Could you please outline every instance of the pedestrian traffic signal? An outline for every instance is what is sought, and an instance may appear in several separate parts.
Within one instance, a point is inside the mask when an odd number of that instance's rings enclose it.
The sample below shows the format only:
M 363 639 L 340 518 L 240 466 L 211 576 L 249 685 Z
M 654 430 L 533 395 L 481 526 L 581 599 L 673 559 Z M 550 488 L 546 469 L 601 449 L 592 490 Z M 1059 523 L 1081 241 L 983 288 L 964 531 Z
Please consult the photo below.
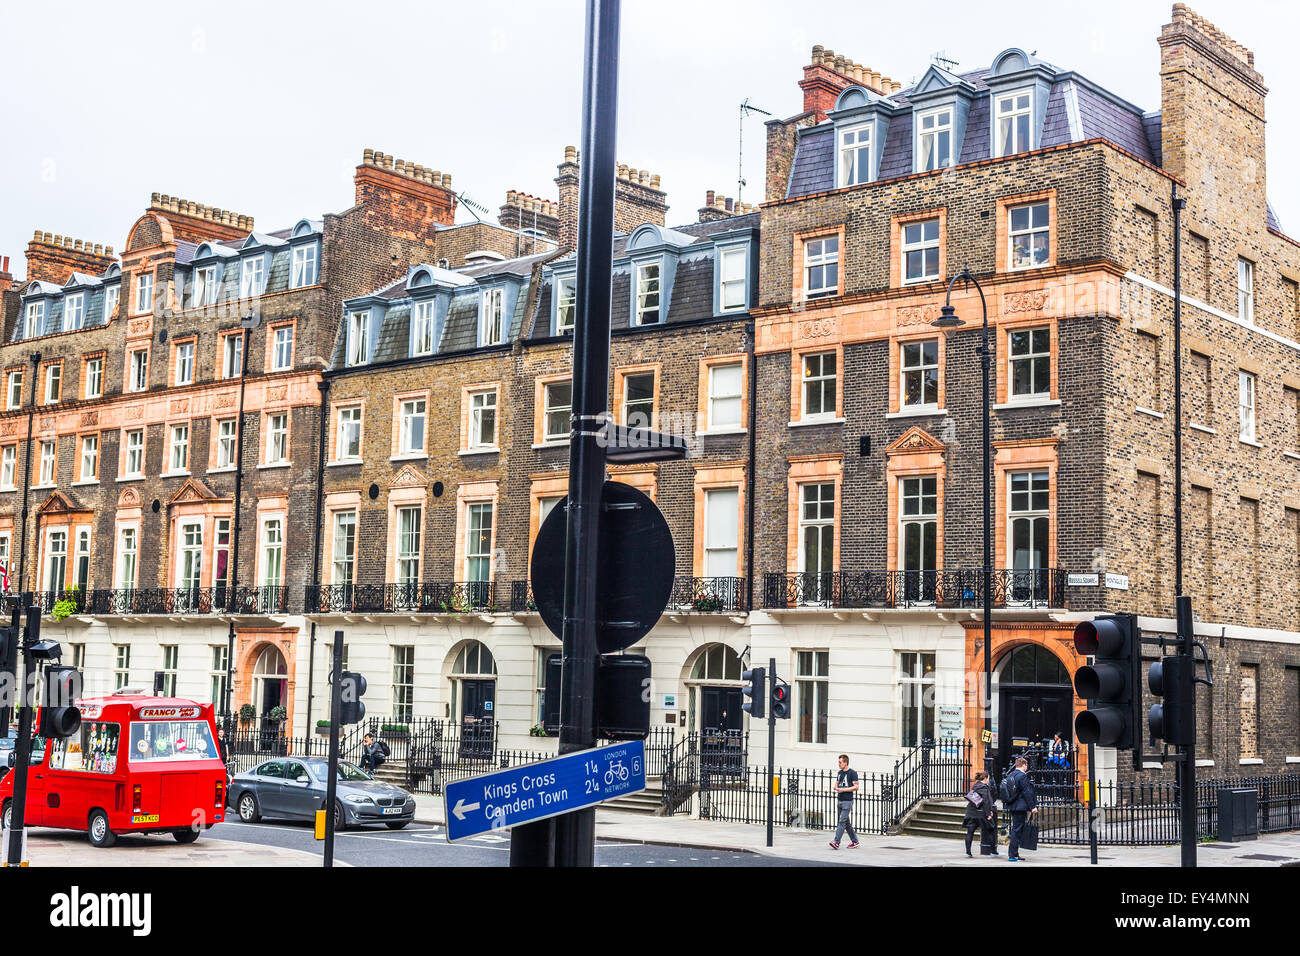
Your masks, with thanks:
M 1194 667 L 1194 661 L 1178 656 L 1168 656 L 1151 664 L 1148 673 L 1148 685 L 1152 694 L 1163 700 L 1151 706 L 1148 717 L 1148 726 L 1153 740 L 1162 740 L 1170 745 L 1184 747 L 1194 743 L 1194 696 L 1189 703 L 1187 691 L 1194 691 L 1193 675 L 1187 673 L 1187 669 Z
M 80 711 L 75 702 L 81 696 L 82 677 L 74 666 L 49 666 L 44 672 L 44 691 L 40 708 L 39 735 L 48 738 L 65 738 L 73 736 L 79 732 L 82 720 Z
M 1136 617 L 1130 614 L 1101 616 L 1078 624 L 1073 632 L 1076 653 L 1093 658 L 1092 663 L 1079 667 L 1075 674 L 1074 683 L 1077 696 L 1088 701 L 1088 708 L 1077 715 L 1075 724 L 1077 740 L 1081 743 L 1128 750 L 1134 748 L 1139 724 L 1140 634 L 1136 625 Z
M 361 699 L 367 689 L 367 683 L 365 677 L 359 673 L 345 671 L 341 673 L 340 686 L 340 711 L 339 720 L 340 724 L 353 724 L 358 723 L 363 719 L 366 712 L 365 706 Z
M 765 717 L 766 669 L 762 667 L 756 667 L 742 672 L 742 680 L 746 682 L 742 689 L 743 695 L 748 699 L 743 702 L 741 709 L 755 719 L 761 719 Z
M 773 717 L 780 719 L 788 719 L 791 715 L 791 690 L 789 685 L 774 677 L 771 694 Z

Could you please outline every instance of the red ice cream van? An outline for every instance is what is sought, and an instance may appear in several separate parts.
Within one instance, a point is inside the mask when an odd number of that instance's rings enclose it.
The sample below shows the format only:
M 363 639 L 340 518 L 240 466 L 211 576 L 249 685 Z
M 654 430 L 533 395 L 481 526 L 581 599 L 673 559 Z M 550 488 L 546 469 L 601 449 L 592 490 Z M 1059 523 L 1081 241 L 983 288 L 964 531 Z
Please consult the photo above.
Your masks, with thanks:
M 33 756 L 27 779 L 25 825 L 87 830 L 92 846 L 111 847 L 119 834 L 171 832 L 180 843 L 189 843 L 224 817 L 226 772 L 215 742 L 214 706 L 183 699 L 153 697 L 141 693 L 79 699 L 82 721 L 79 733 L 67 739 L 33 740 Z M 6 828 L 11 822 L 14 772 L 0 780 L 0 815 Z

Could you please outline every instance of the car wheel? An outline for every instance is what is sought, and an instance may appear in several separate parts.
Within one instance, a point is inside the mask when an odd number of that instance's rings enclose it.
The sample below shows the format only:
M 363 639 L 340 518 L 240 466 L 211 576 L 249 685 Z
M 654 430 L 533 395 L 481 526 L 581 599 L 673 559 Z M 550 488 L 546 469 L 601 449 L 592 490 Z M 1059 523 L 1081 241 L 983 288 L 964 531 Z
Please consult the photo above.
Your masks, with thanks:
M 186 828 L 180 830 L 174 831 L 173 835 L 177 842 L 181 844 L 193 844 L 199 837 L 199 832 L 191 828 Z
M 6 800 L 3 805 L 3 809 L 0 813 L 0 827 L 7 829 L 11 828 L 12 824 L 12 800 Z
M 335 808 L 335 830 L 343 830 L 348 827 L 346 815 L 342 803 L 336 801 Z
M 405 828 L 410 821 L 392 821 L 386 822 L 386 826 L 391 830 L 399 830 Z
M 254 794 L 246 791 L 239 797 L 238 804 L 238 813 L 241 820 L 246 823 L 257 823 L 260 819 L 260 812 L 258 802 Z
M 101 809 L 96 809 L 91 812 L 88 822 L 88 834 L 91 845 L 98 848 L 105 848 L 112 847 L 116 842 L 116 835 L 111 831 L 106 813 Z

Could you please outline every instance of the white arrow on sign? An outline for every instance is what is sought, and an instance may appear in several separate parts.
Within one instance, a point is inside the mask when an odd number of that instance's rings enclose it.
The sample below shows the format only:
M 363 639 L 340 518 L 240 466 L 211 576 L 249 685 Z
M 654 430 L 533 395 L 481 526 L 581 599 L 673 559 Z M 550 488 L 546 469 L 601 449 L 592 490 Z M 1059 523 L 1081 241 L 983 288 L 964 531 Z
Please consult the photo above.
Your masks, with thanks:
M 463 821 L 465 818 L 466 811 L 473 811 L 480 808 L 480 802 L 466 804 L 461 797 L 452 809 L 452 813 L 458 820 Z

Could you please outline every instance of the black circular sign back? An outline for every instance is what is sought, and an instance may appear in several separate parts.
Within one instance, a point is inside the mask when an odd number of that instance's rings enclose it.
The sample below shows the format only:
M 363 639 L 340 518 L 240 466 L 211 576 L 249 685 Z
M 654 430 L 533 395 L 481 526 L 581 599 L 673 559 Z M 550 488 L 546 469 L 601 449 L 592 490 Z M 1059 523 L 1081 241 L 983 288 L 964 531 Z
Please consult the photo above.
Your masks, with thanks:
M 597 561 L 597 609 L 600 620 L 597 637 L 598 651 L 604 654 L 626 649 L 644 637 L 659 619 L 671 595 L 675 570 L 675 551 L 669 526 L 654 501 L 632 486 L 608 480 L 603 484 L 600 545 Z M 564 574 L 568 496 L 561 499 L 543 522 L 536 539 L 530 569 L 534 601 L 545 625 L 557 637 L 563 637 Z

